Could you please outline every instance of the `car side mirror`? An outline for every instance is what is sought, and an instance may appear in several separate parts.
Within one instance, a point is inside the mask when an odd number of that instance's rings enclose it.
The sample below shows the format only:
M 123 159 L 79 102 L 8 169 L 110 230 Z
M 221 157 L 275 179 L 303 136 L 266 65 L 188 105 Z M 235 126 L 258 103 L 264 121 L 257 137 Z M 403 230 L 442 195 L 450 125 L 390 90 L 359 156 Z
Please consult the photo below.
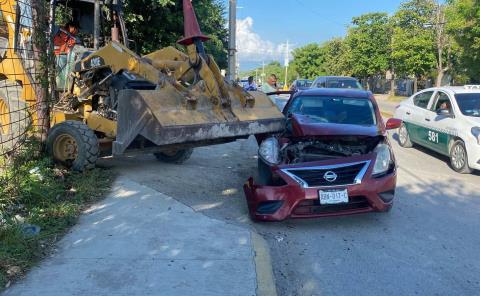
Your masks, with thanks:
M 386 123 L 386 129 L 389 130 L 396 129 L 400 127 L 402 123 L 402 120 L 395 118 L 389 118 Z
M 445 116 L 447 117 L 452 116 L 451 112 L 447 109 L 438 109 L 436 113 L 437 113 L 437 115 L 441 116 Z

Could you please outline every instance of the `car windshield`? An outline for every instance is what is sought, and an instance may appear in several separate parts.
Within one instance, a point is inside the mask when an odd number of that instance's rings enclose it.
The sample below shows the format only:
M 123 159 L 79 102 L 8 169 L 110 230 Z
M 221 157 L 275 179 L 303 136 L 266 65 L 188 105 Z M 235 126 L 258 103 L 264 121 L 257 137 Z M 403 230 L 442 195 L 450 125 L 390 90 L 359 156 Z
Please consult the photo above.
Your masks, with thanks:
M 297 82 L 297 87 L 302 87 L 309 88 L 311 86 L 312 82 L 313 81 L 305 80 L 300 80 L 298 81 Z
M 456 94 L 455 97 L 459 107 L 462 113 L 463 114 L 467 116 L 478 117 L 480 117 L 480 93 L 466 93 L 462 94 Z
M 316 121 L 326 123 L 364 125 L 376 125 L 376 119 L 374 109 L 371 101 L 364 98 L 353 98 L 334 96 L 299 96 L 291 103 L 287 111 L 287 114 L 300 114 L 305 115 Z
M 354 79 L 343 79 L 339 78 L 341 79 L 328 79 L 326 85 L 327 88 L 339 88 L 358 89 L 362 89 L 362 87 L 358 81 Z

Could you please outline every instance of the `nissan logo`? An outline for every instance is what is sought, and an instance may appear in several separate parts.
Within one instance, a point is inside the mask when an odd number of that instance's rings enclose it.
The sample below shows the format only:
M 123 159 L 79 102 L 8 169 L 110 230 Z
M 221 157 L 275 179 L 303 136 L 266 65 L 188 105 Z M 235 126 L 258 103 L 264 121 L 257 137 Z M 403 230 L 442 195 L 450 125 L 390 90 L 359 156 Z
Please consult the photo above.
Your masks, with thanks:
M 337 174 L 332 171 L 327 171 L 324 175 L 323 177 L 326 181 L 330 182 L 334 182 L 337 178 L 338 177 Z

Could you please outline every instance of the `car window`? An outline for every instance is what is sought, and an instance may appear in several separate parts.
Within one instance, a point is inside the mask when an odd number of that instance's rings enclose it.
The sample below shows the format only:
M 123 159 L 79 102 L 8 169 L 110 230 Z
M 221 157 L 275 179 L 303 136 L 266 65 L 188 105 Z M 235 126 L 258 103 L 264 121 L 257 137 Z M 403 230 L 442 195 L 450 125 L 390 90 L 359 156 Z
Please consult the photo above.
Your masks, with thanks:
M 424 92 L 416 95 L 413 99 L 413 102 L 415 106 L 422 108 L 427 108 L 428 104 L 433 93 L 433 91 L 427 91 L 429 92 Z
M 450 113 L 452 113 L 452 105 L 450 100 L 447 94 L 443 92 L 440 91 L 436 93 L 434 100 L 435 103 L 431 109 L 432 109 L 432 111 L 436 112 L 441 109 L 445 109 L 449 110 Z
M 295 98 L 293 102 L 287 107 L 288 109 L 286 113 L 300 114 L 305 115 L 316 121 L 326 123 L 346 124 L 363 125 L 375 125 L 377 121 L 376 120 L 374 108 L 370 100 L 366 99 L 361 99 L 333 96 L 300 96 Z
M 337 88 L 358 89 L 362 89 L 362 88 L 358 81 L 354 79 L 329 79 L 327 82 L 326 87 L 329 88 Z
M 473 117 L 480 117 L 480 93 L 465 93 L 463 94 L 457 94 L 456 93 L 455 98 L 462 114 Z
M 315 80 L 312 86 L 318 88 L 324 88 L 326 87 L 325 82 L 325 78 L 319 78 Z

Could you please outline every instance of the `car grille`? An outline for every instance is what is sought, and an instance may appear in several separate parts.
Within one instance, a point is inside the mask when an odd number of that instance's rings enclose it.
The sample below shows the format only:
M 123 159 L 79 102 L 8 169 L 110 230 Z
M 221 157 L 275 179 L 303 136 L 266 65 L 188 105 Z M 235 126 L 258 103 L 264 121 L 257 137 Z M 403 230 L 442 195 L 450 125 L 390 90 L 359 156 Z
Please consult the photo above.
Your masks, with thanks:
M 333 186 L 357 184 L 361 183 L 361 181 L 369 165 L 370 161 L 363 162 L 360 162 L 335 166 L 325 166 L 319 167 L 299 168 L 285 169 L 282 170 L 298 182 L 304 187 L 310 187 Z M 328 172 L 336 174 L 336 180 L 326 180 L 325 175 Z
M 344 211 L 355 210 L 369 209 L 371 208 L 366 197 L 362 196 L 357 196 L 353 197 L 350 197 L 348 203 L 341 204 L 323 205 L 320 204 L 319 200 L 303 200 L 298 204 L 293 212 L 293 214 L 298 216 L 305 215 L 325 214 Z

